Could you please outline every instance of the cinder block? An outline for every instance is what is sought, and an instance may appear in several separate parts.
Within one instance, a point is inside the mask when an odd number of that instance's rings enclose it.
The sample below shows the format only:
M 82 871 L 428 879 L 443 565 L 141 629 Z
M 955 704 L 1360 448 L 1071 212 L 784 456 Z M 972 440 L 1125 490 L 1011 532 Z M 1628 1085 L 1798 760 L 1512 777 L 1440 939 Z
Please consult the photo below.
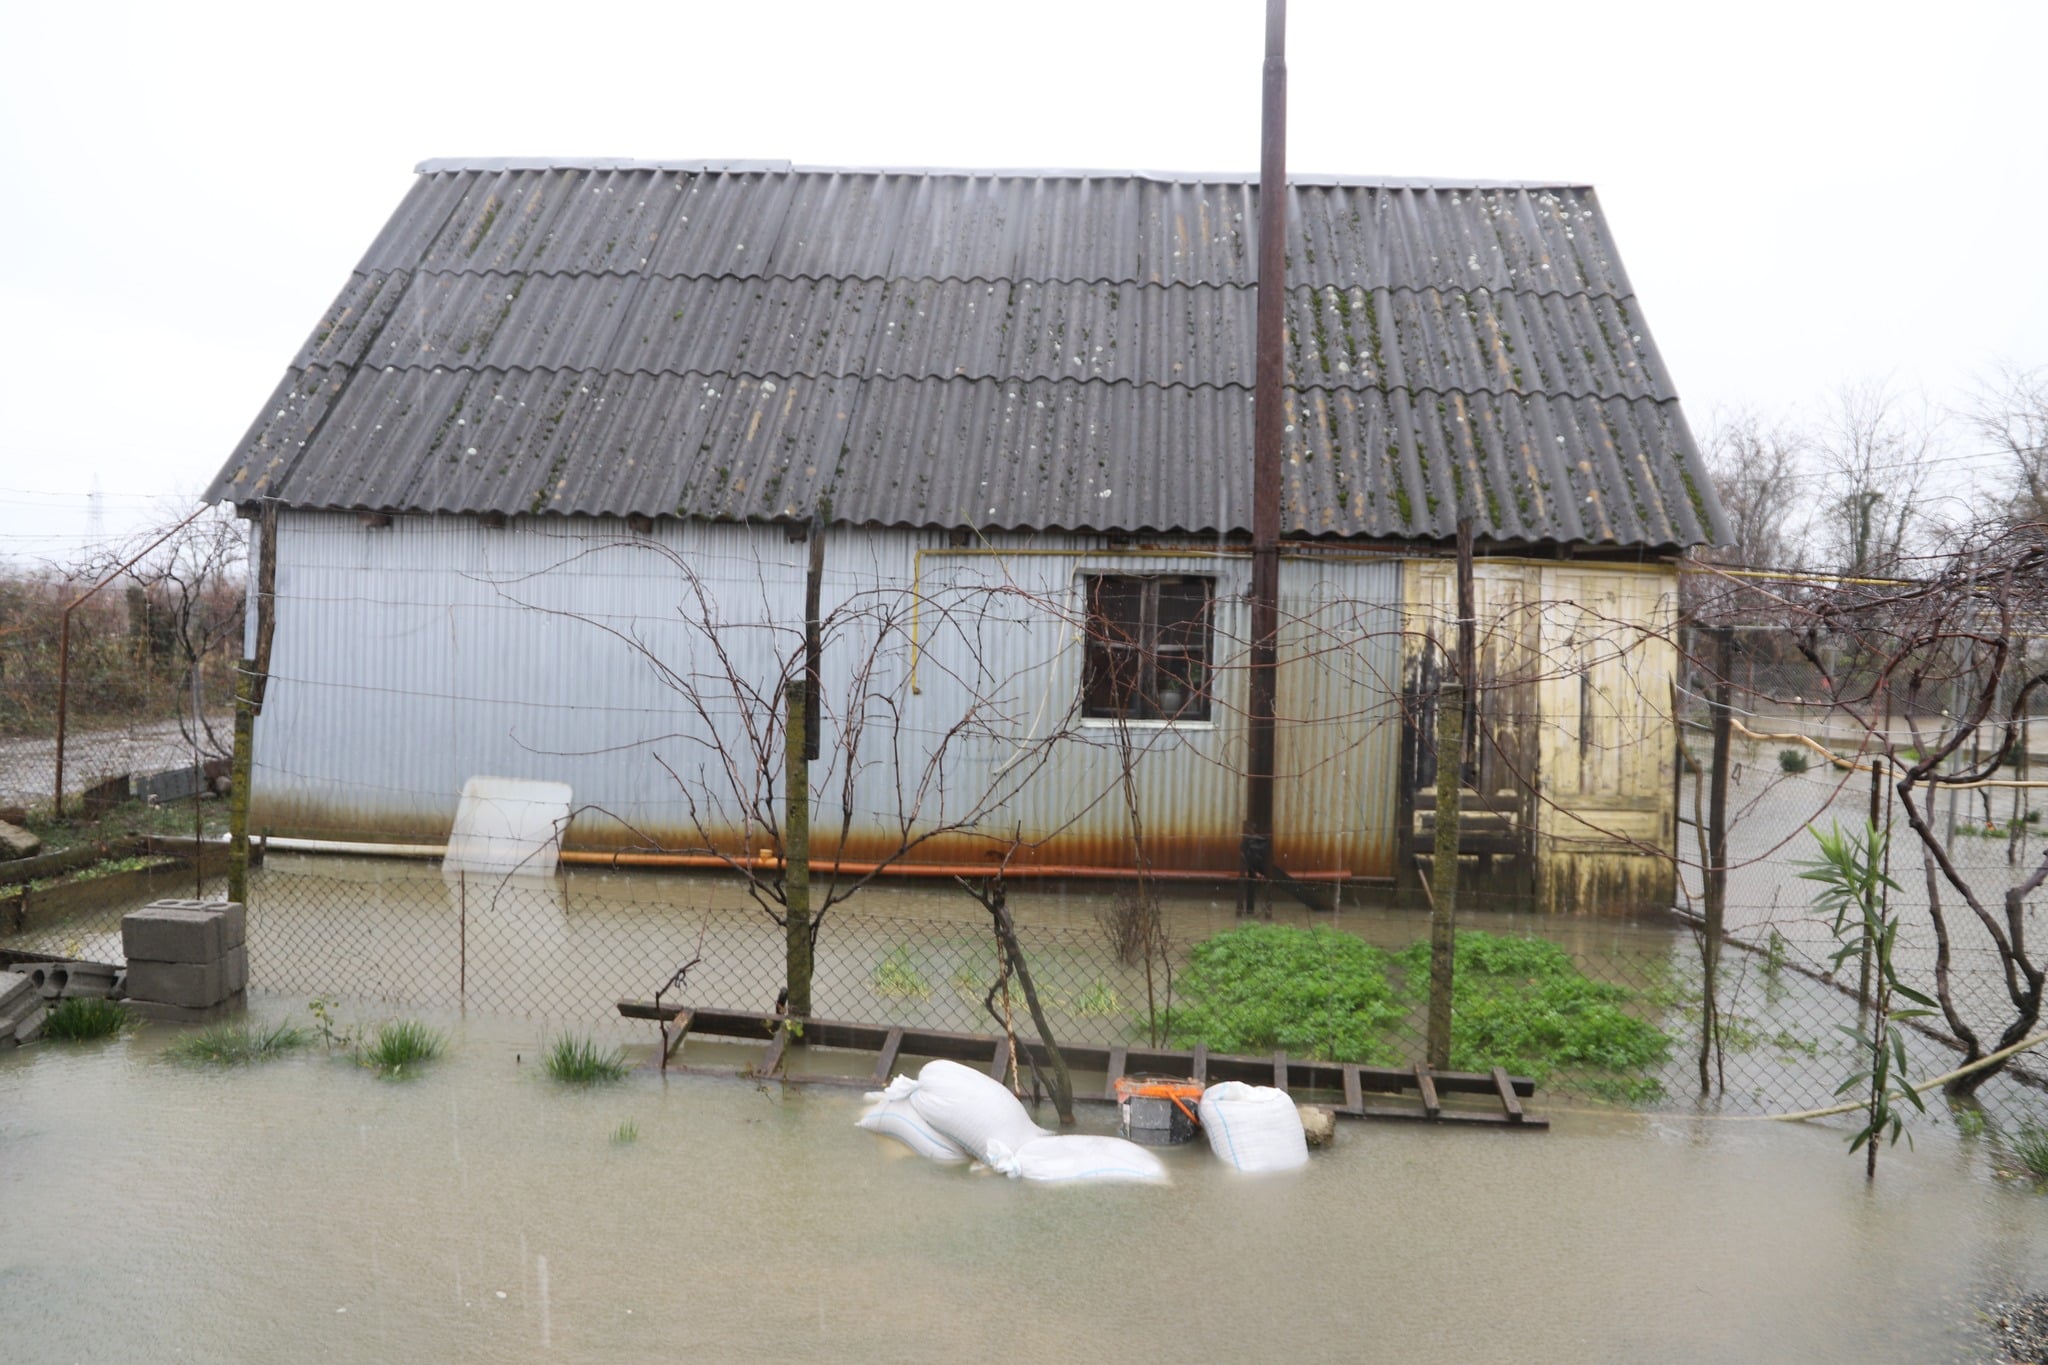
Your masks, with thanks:
M 126 1002 L 130 1010 L 139 1017 L 155 1022 L 170 1023 L 208 1023 L 217 1022 L 246 1007 L 246 993 L 242 991 L 214 1005 L 205 1007 L 187 1007 L 158 1001 L 132 1000 Z
M 194 903 L 159 902 L 123 916 L 122 925 L 124 953 L 131 962 L 138 960 L 160 963 L 211 963 L 219 960 L 224 950 L 223 918 L 214 907 L 210 910 L 194 908 Z
M 21 998 L 34 995 L 34 984 L 27 975 L 16 971 L 0 971 L 0 1009 L 4 1009 Z
M 217 959 L 204 962 L 163 962 L 131 960 L 128 966 L 127 988 L 131 999 L 198 1008 L 215 1005 L 232 993 L 225 983 L 221 960 Z
M 13 1032 L 13 1039 L 17 1045 L 26 1044 L 32 1042 L 41 1035 L 47 1016 L 47 1011 L 39 1002 L 37 1008 L 26 1018 L 17 1025 Z
M 230 994 L 245 990 L 247 985 L 247 946 L 237 946 L 228 949 L 221 959 L 223 987 Z
M 69 979 L 68 965 L 63 963 L 33 962 L 20 962 L 15 969 L 16 974 L 27 976 L 37 996 L 45 1000 L 52 1000 L 60 998 Z
M 246 911 L 242 903 L 232 902 L 212 904 L 209 908 L 221 914 L 223 949 L 234 949 L 246 943 Z
M 76 961 L 66 964 L 68 975 L 62 991 L 63 998 L 102 998 L 110 995 L 115 985 L 119 969 L 107 964 Z

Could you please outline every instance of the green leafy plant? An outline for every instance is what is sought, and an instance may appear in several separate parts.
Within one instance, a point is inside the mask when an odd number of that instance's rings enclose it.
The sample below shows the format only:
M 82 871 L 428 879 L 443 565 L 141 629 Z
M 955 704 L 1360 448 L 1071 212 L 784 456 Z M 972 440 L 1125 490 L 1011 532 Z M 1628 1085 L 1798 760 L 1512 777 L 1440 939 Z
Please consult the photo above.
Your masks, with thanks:
M 118 1035 L 134 1023 L 132 1012 L 118 1002 L 100 998 L 72 997 L 60 1001 L 47 1012 L 43 1027 L 44 1036 L 59 1041 L 93 1041 Z
M 1950 1112 L 1959 1136 L 1970 1138 L 1981 1137 L 1988 1129 L 1988 1120 L 1983 1108 L 1972 1100 L 1964 1102 L 1951 1101 Z
M 1873 986 L 1867 1027 L 1839 1025 L 1838 1030 L 1853 1040 L 1866 1064 L 1838 1087 L 1836 1093 L 1864 1092 L 1865 1123 L 1850 1140 L 1850 1152 L 1867 1148 L 1866 1175 L 1874 1179 L 1878 1138 L 1887 1134 L 1894 1145 L 1904 1131 L 1905 1112 L 1893 1104 L 1892 1085 L 1918 1112 L 1926 1112 L 1922 1097 L 1907 1078 L 1908 1058 L 1899 1021 L 1933 1014 L 1936 1002 L 1900 982 L 1892 956 L 1900 921 L 1890 913 L 1888 893 L 1900 888 L 1884 871 L 1885 832 L 1866 822 L 1861 830 L 1845 833 L 1837 823 L 1827 832 L 1813 831 L 1821 857 L 1804 865 L 1800 878 L 1820 884 L 1813 903 L 1833 915 L 1832 931 L 1839 945 L 1831 959 L 1838 970 L 1853 958 L 1864 963 Z M 1921 1007 L 1897 1010 L 1892 1003 L 1900 997 Z
M 1486 1070 L 1497 1065 L 1541 1082 L 1563 1069 L 1609 1072 L 1607 1090 L 1640 1100 L 1662 1092 L 1657 1081 L 1639 1074 L 1667 1059 L 1673 1041 L 1662 1029 L 1622 1008 L 1637 998 L 1627 987 L 1588 979 L 1561 947 L 1547 940 L 1464 930 L 1455 936 L 1450 1065 L 1455 1070 Z M 1429 945 L 1419 941 L 1399 955 L 1414 992 L 1427 988 Z
M 611 1132 L 611 1142 L 615 1145 L 628 1145 L 637 1141 L 639 1134 L 638 1123 L 630 1118 L 620 1122 Z
M 336 1002 L 325 996 L 319 996 L 309 1002 L 308 1009 L 314 1020 L 315 1031 L 330 1051 L 339 1048 L 355 1048 L 359 1040 L 353 1027 L 343 1023 L 338 1016 Z
M 1789 748 L 1778 751 L 1778 763 L 1783 772 L 1794 775 L 1805 773 L 1810 767 L 1809 759 L 1805 751 L 1797 748 Z
M 601 1050 L 588 1036 L 564 1035 L 551 1043 L 544 1060 L 545 1070 L 550 1077 L 565 1084 L 590 1085 L 616 1082 L 626 1076 L 630 1069 L 620 1049 Z
M 417 1020 L 395 1020 L 380 1024 L 373 1039 L 361 1050 L 362 1061 L 389 1078 L 400 1078 L 439 1056 L 444 1049 L 445 1037 Z
M 2048 1126 L 2029 1121 L 2021 1123 L 2015 1130 L 2001 1136 L 1999 1144 L 2006 1159 L 2010 1162 L 2009 1173 L 2029 1177 L 2037 1181 L 2048 1180 Z
M 897 947 L 877 965 L 872 974 L 872 985 L 877 994 L 889 998 L 925 1000 L 930 998 L 932 989 L 917 960 L 908 948 Z
M 245 1023 L 221 1023 L 182 1036 L 166 1048 L 165 1055 L 181 1062 L 215 1065 L 240 1065 L 271 1059 L 308 1046 L 313 1036 L 310 1032 L 282 1023 L 263 1030 Z
M 1283 1049 L 1297 1057 L 1360 1062 L 1392 1062 L 1398 1056 L 1381 1035 L 1405 1019 L 1406 1012 L 1387 976 L 1390 956 L 1358 939 L 1323 927 L 1303 929 L 1279 925 L 1249 924 L 1215 935 L 1192 948 L 1190 965 L 1178 982 L 1178 999 L 1166 1017 L 1166 1032 L 1177 1047 L 1205 1046 L 1224 1053 L 1257 1053 Z

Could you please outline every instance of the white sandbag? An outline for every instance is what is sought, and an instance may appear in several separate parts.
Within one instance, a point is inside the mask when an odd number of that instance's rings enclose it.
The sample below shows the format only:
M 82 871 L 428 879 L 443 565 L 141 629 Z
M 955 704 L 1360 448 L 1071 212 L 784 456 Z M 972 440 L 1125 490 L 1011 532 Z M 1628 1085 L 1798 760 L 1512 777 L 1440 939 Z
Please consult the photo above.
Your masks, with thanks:
M 1205 1089 L 1197 1111 L 1213 1153 L 1239 1171 L 1264 1172 L 1296 1169 L 1307 1164 L 1308 1150 L 1303 1126 L 1293 1100 L 1279 1089 L 1226 1081 Z
M 899 1140 L 920 1155 L 936 1161 L 948 1162 L 968 1160 L 969 1154 L 956 1143 L 937 1131 L 919 1115 L 909 1101 L 908 1094 L 893 1096 L 885 1092 L 871 1092 L 865 1097 L 874 1104 L 856 1120 L 859 1128 Z
M 980 1071 L 944 1059 L 928 1062 L 920 1071 L 915 1089 L 909 1093 L 909 1103 L 930 1127 L 954 1142 L 976 1159 L 993 1165 L 992 1152 L 999 1146 L 1004 1153 L 1014 1153 L 1033 1139 L 1051 1135 L 1032 1122 L 1020 1101 L 1004 1086 Z
M 1026 1180 L 1054 1182 L 1164 1182 L 1168 1176 L 1158 1156 L 1138 1144 L 1117 1137 L 1092 1135 L 1058 1135 L 1033 1139 L 1014 1151 L 996 1151 L 990 1165 L 1001 1174 Z

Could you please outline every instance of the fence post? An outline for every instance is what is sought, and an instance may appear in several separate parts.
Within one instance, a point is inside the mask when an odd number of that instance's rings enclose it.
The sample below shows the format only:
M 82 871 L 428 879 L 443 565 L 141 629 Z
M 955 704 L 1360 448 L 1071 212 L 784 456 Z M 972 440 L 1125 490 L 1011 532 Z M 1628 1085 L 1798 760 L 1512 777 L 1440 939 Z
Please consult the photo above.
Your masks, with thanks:
M 253 772 L 253 723 L 262 708 L 269 669 L 274 622 L 276 503 L 266 501 L 255 529 L 257 561 L 255 589 L 246 608 L 255 614 L 255 646 L 249 657 L 242 659 L 236 673 L 234 747 L 230 774 L 229 900 L 247 905 L 247 871 L 249 863 L 249 813 Z
M 784 899 L 785 903 L 787 1016 L 800 1021 L 810 1016 L 813 961 L 809 885 L 809 821 L 808 798 L 809 766 L 806 754 L 806 714 L 808 707 L 805 682 L 798 678 L 786 683 L 785 758 Z
M 1732 724 L 1731 687 L 1733 629 L 1725 625 L 1710 629 L 1715 645 L 1715 682 L 1710 704 L 1712 740 L 1707 841 L 1707 862 L 1704 879 L 1705 904 L 1702 1027 L 1698 1063 L 1701 1094 L 1711 1093 L 1710 1061 L 1718 1031 L 1718 959 L 1724 927 L 1727 862 L 1727 808 Z
M 1465 714 L 1475 655 L 1472 521 L 1467 516 L 1459 520 L 1457 553 L 1457 641 L 1454 656 L 1448 648 L 1442 667 L 1437 710 L 1436 808 L 1432 865 L 1430 987 L 1427 1027 L 1427 1063 L 1434 1070 L 1447 1070 L 1450 1062 L 1454 973 L 1455 915 L 1459 875 L 1460 803 L 1466 753 Z

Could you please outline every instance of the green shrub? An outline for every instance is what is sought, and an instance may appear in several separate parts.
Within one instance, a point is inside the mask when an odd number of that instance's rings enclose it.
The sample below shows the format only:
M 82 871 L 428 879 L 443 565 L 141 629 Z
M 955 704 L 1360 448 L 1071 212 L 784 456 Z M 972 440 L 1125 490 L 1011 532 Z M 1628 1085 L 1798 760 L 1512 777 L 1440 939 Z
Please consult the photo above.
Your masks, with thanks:
M 563 1083 L 585 1085 L 616 1082 L 628 1074 L 629 1068 L 620 1049 L 601 1051 L 593 1040 L 585 1036 L 565 1035 L 551 1045 L 543 1063 L 549 1076 Z
M 221 1023 L 182 1036 L 166 1048 L 165 1055 L 182 1062 L 222 1065 L 236 1065 L 271 1059 L 306 1046 L 311 1040 L 312 1034 L 286 1024 L 280 1024 L 266 1030 L 259 1030 L 246 1023 Z
M 1795 748 L 1781 749 L 1778 754 L 1779 766 L 1784 773 L 1797 775 L 1805 773 L 1809 767 L 1808 755 L 1804 750 Z
M 1455 935 L 1450 1068 L 1478 1072 L 1497 1066 L 1542 1082 L 1558 1069 L 1577 1068 L 1632 1074 L 1664 1062 L 1673 1042 L 1662 1030 L 1620 1008 L 1636 994 L 1622 986 L 1593 981 L 1582 973 L 1564 950 L 1547 940 L 1465 931 Z M 1429 946 L 1424 940 L 1399 954 L 1413 999 L 1427 999 Z
M 1324 927 L 1309 929 L 1251 923 L 1213 936 L 1191 949 L 1191 964 L 1176 984 L 1176 1000 L 1167 1018 L 1168 1035 L 1177 1047 L 1206 1046 L 1221 1053 L 1254 1054 L 1283 1049 L 1295 1057 L 1356 1062 L 1393 1062 L 1398 1056 L 1382 1037 L 1407 1014 L 1387 976 L 1388 954 L 1355 938 Z
M 440 1055 L 445 1045 L 444 1036 L 416 1020 L 396 1020 L 379 1025 L 375 1039 L 362 1053 L 363 1061 L 385 1075 L 395 1078 L 404 1075 L 407 1068 L 417 1068 Z
M 44 1035 L 57 1041 L 90 1041 L 116 1036 L 133 1023 L 132 1013 L 118 1002 L 100 998 L 74 997 L 61 1000 L 48 1011 L 43 1026 Z

